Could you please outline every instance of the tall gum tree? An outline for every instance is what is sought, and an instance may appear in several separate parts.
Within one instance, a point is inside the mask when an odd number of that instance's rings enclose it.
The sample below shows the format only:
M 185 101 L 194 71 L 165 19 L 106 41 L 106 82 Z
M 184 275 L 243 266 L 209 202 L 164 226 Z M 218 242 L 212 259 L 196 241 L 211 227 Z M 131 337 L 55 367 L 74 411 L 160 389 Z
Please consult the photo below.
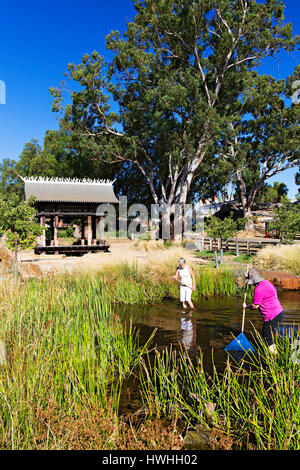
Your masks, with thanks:
M 246 230 L 254 230 L 253 214 L 252 212 L 255 199 L 265 183 L 272 177 L 288 169 L 298 166 L 300 161 L 299 154 L 300 132 L 299 120 L 300 116 L 300 106 L 293 103 L 292 97 L 293 91 L 292 85 L 300 76 L 300 66 L 297 66 L 293 74 L 285 80 L 276 80 L 271 76 L 261 76 L 253 72 L 249 88 L 243 95 L 242 113 L 245 117 L 229 124 L 229 132 L 225 138 L 225 132 L 221 141 L 220 157 L 227 162 L 237 186 L 242 205 L 244 216 L 247 220 Z M 250 174 L 253 185 L 246 184 Z M 223 153 L 227 145 L 227 152 Z
M 133 22 L 129 22 L 123 37 L 117 32 L 112 32 L 107 38 L 107 47 L 115 55 L 109 67 L 98 53 L 84 56 L 80 65 L 69 64 L 67 77 L 77 82 L 76 90 L 71 92 L 72 104 L 63 105 L 64 86 L 49 89 L 54 97 L 53 111 L 63 110 L 64 115 L 60 125 L 70 132 L 79 133 L 83 139 L 88 138 L 99 146 L 99 158 L 106 159 L 107 163 L 124 162 L 137 168 L 149 186 L 154 203 L 162 209 L 163 217 L 168 221 L 176 203 L 183 208 L 195 177 L 203 165 L 209 165 L 209 158 L 224 129 L 231 122 L 235 122 L 241 93 L 247 85 L 250 71 L 259 65 L 264 57 L 275 55 L 280 49 L 292 50 L 295 45 L 291 25 L 284 23 L 284 4 L 276 0 L 257 1 L 253 0 L 146 0 L 134 2 L 137 13 Z

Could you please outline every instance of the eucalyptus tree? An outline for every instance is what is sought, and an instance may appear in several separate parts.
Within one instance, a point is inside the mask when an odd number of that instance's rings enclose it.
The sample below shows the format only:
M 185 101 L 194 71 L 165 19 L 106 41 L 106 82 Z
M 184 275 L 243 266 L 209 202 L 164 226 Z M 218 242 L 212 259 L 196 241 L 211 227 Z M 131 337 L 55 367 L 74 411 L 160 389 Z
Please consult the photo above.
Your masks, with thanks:
M 298 171 L 295 176 L 295 181 L 296 185 L 300 187 L 300 175 L 300 171 Z M 300 196 L 300 188 L 299 188 L 298 192 L 298 196 Z
M 289 201 L 287 196 L 289 187 L 284 183 L 274 182 L 273 185 L 267 185 L 269 184 L 264 185 L 263 189 L 261 192 L 261 198 L 262 202 L 270 202 L 277 203 L 285 201 Z
M 216 145 L 223 132 L 230 122 L 235 122 L 241 111 L 240 95 L 248 84 L 250 73 L 265 57 L 275 55 L 280 49 L 292 50 L 295 46 L 291 25 L 284 23 L 284 4 L 276 0 L 134 0 L 137 13 L 133 21 L 129 22 L 123 36 L 117 31 L 107 36 L 107 47 L 114 55 L 112 62 L 108 65 L 97 52 L 84 56 L 80 65 L 68 64 L 67 81 L 72 80 L 77 85 L 71 88 L 71 102 L 63 103 L 65 84 L 50 89 L 54 98 L 53 111 L 62 111 L 61 127 L 69 132 L 75 133 L 99 148 L 99 158 L 110 164 L 116 162 L 126 163 L 128 173 L 134 166 L 148 185 L 154 203 L 163 209 L 163 216 L 167 221 L 177 202 L 182 207 L 186 202 L 196 174 L 201 175 L 201 167 L 209 167 L 214 158 Z
M 242 114 L 243 118 L 239 118 L 229 124 L 228 133 L 224 132 L 223 137 L 220 141 L 220 155 L 227 163 L 236 182 L 243 209 L 244 215 L 247 220 L 246 229 L 253 229 L 253 219 L 252 210 L 256 198 L 268 179 L 288 169 L 298 166 L 300 161 L 299 154 L 300 130 L 299 124 L 300 112 L 300 106 L 294 104 L 291 100 L 293 89 L 291 85 L 300 74 L 300 67 L 298 66 L 293 74 L 285 80 L 276 80 L 271 76 L 261 76 L 254 72 L 252 78 L 249 82 L 249 88 L 243 93 Z
M 42 146 L 36 139 L 32 139 L 24 145 L 23 149 L 17 160 L 9 159 L 4 159 L 0 165 L 0 191 L 3 192 L 18 195 L 20 200 L 24 198 L 24 184 L 18 175 L 25 176 L 60 177 L 96 178 L 100 171 L 103 179 L 115 179 L 118 168 L 107 165 L 98 158 L 99 152 L 99 147 L 93 148 L 90 142 L 87 142 L 75 134 L 68 133 L 60 129 L 59 131 L 47 130 L 44 137 Z M 117 185 L 122 186 L 123 182 L 121 178 Z

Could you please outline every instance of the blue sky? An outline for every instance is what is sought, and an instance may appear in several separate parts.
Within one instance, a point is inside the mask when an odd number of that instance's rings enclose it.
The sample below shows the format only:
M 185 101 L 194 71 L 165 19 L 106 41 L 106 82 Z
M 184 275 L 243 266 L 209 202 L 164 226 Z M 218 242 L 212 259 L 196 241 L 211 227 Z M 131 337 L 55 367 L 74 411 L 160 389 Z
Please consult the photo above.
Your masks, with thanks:
M 126 19 L 130 20 L 134 18 L 135 12 L 132 0 L 114 0 L 110 2 L 106 0 L 25 0 L 11 1 L 1 3 L 0 53 L 0 79 L 6 83 L 6 105 L 0 104 L 0 161 L 4 158 L 17 159 L 22 151 L 24 144 L 34 138 L 38 139 L 41 145 L 46 129 L 58 129 L 57 116 L 51 112 L 52 99 L 48 90 L 50 86 L 58 85 L 69 62 L 79 63 L 84 54 L 97 50 L 102 56 L 109 57 L 105 47 L 105 37 L 112 30 L 124 31 L 126 27 Z M 299 55 L 295 52 L 289 55 L 283 52 L 277 60 L 271 59 L 266 60 L 260 69 L 261 73 L 271 74 L 278 78 L 284 78 L 291 73 L 299 62 Z M 286 21 L 293 23 L 294 34 L 300 34 L 299 0 L 285 0 L 286 8 Z M 294 197 L 297 190 L 294 180 L 295 170 L 289 170 L 277 176 L 272 180 L 283 181 L 289 186 L 289 197 Z

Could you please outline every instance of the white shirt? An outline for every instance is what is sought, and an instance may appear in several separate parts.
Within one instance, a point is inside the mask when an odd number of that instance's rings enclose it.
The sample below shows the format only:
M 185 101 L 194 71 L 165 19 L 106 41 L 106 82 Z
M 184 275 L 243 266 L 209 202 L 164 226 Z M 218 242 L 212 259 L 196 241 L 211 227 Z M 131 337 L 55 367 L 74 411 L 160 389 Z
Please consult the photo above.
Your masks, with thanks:
M 185 267 L 181 269 L 179 267 L 178 270 L 181 282 L 181 284 L 183 284 L 187 286 L 192 288 L 193 282 L 191 275 L 189 271 L 189 267 L 187 264 Z

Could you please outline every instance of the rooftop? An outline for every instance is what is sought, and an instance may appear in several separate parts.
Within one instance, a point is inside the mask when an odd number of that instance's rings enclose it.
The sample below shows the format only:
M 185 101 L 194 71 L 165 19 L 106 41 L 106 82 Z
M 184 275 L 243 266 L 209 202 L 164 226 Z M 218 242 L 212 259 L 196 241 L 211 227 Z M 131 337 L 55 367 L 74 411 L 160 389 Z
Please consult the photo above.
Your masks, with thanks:
M 117 203 L 119 202 L 114 193 L 113 186 L 113 181 L 105 180 L 80 179 L 62 178 L 25 177 L 24 177 L 20 176 L 25 184 L 25 198 L 26 200 L 33 196 L 40 202 L 61 202 L 94 203 Z

